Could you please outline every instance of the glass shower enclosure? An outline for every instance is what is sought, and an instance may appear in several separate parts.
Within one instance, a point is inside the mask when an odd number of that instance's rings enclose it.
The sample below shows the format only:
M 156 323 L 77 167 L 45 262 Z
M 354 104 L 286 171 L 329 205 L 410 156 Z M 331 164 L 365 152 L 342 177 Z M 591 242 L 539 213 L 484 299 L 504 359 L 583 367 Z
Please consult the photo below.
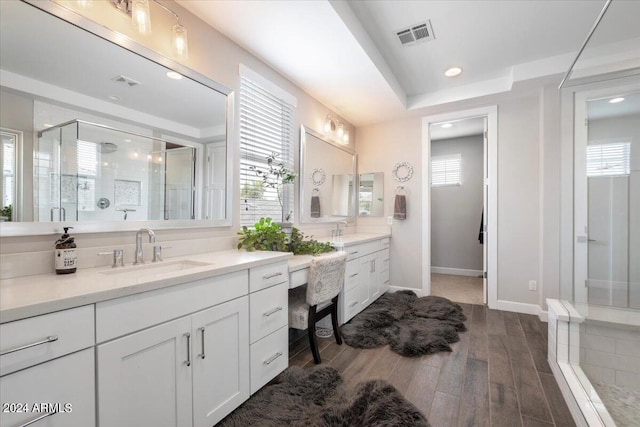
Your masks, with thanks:
M 39 222 L 57 221 L 148 220 L 191 219 L 195 218 L 195 149 L 151 135 L 143 135 L 81 120 L 74 120 L 45 129 L 39 133 L 34 158 L 34 215 Z

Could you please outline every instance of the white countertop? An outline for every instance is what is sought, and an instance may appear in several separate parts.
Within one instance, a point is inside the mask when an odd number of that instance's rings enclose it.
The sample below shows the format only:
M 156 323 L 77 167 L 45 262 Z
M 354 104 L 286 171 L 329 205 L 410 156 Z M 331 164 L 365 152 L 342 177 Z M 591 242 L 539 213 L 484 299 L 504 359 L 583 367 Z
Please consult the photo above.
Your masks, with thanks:
M 153 265 L 148 262 L 142 266 L 145 270 L 145 274 L 137 275 L 133 272 L 137 267 L 127 266 L 122 270 L 105 267 L 82 269 L 73 274 L 59 275 L 52 273 L 0 280 L 0 324 L 34 316 L 136 294 L 203 279 L 274 262 L 288 260 L 290 272 L 308 268 L 313 257 L 309 255 L 294 256 L 290 253 L 260 251 L 250 252 L 234 250 L 222 251 L 169 258 L 158 264 L 158 267 L 179 261 L 186 260 L 210 264 L 177 271 L 150 274 L 148 266 Z M 357 233 L 343 236 L 342 243 L 347 246 L 389 237 L 390 234 Z M 117 274 L 126 270 L 132 270 L 132 274 Z
M 143 275 L 129 274 L 112 274 L 119 270 L 106 267 L 80 269 L 74 274 L 58 275 L 53 273 L 0 280 L 0 323 L 8 322 L 38 315 L 122 297 L 211 277 L 279 261 L 284 261 L 292 257 L 291 253 L 257 251 L 253 252 L 229 250 L 216 252 L 171 258 L 159 263 L 158 266 L 183 260 L 195 261 L 210 264 L 178 271 L 149 274 L 147 269 Z M 136 269 L 127 265 L 126 269 Z M 151 265 L 147 262 L 144 267 Z
M 342 243 L 345 247 L 366 242 L 390 237 L 390 234 L 358 233 L 342 236 Z M 288 264 L 290 273 L 296 271 L 309 268 L 313 255 L 296 255 L 289 259 Z M 320 241 L 322 239 L 315 239 Z

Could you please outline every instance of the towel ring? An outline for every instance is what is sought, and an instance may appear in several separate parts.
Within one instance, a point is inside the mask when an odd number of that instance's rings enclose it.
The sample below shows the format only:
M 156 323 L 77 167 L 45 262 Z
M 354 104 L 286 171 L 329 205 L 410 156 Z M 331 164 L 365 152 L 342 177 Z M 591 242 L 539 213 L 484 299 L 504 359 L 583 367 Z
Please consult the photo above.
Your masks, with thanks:
M 402 194 L 407 195 L 407 194 L 406 190 L 404 186 L 397 186 L 395 191 L 395 195 L 397 195 Z
M 314 168 L 311 174 L 311 179 L 312 183 L 316 186 L 320 186 L 321 185 L 325 182 L 326 178 L 326 176 L 325 171 L 321 168 Z
M 397 182 L 405 182 L 409 181 L 412 177 L 413 173 L 413 169 L 412 165 L 408 162 L 398 162 L 394 167 L 392 174 L 394 178 Z

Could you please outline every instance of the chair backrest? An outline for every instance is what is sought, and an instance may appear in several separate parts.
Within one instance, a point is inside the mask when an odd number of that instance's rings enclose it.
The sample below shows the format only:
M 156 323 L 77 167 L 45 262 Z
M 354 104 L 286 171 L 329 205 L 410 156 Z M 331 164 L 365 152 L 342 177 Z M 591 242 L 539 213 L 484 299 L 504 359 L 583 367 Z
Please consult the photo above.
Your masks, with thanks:
M 347 252 L 337 252 L 312 258 L 310 267 L 306 298 L 307 302 L 310 306 L 316 305 L 330 300 L 339 294 L 343 284 L 345 275 Z

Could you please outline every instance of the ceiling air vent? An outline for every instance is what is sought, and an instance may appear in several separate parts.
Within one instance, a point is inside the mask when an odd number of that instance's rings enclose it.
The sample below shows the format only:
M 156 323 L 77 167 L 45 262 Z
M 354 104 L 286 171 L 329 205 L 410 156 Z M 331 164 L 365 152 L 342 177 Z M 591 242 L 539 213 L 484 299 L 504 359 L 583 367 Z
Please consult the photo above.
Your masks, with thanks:
M 135 80 L 130 78 L 123 75 L 119 75 L 111 79 L 115 82 L 120 83 L 124 83 L 131 87 L 141 84 L 141 82 Z
M 425 22 L 421 23 L 413 25 L 413 26 L 396 31 L 396 34 L 400 41 L 402 45 L 406 46 L 414 44 L 420 42 L 434 40 L 435 38 L 431 24 L 429 20 Z

